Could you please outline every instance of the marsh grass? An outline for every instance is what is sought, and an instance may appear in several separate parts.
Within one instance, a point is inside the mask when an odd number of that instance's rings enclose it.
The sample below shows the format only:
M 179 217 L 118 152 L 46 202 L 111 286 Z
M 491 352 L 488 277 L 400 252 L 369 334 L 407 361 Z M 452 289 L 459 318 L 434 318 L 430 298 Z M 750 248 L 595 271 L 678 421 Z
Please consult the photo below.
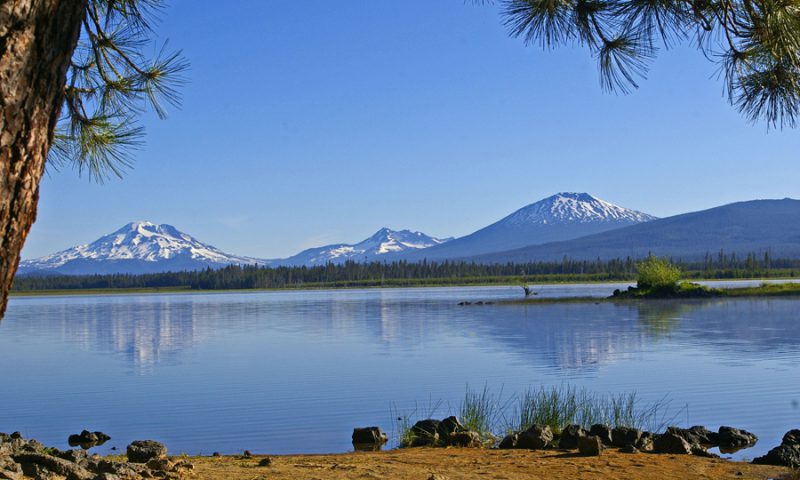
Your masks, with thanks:
M 567 425 L 574 424 L 587 428 L 595 424 L 604 424 L 613 427 L 631 427 L 658 432 L 676 417 L 667 417 L 669 403 L 666 398 L 650 403 L 642 403 L 635 392 L 603 395 L 591 392 L 583 388 L 564 385 L 531 389 L 519 396 L 514 417 L 515 421 L 508 426 L 510 430 L 524 430 L 535 424 L 549 425 L 555 434 L 559 434 Z
M 586 389 L 568 385 L 532 388 L 520 394 L 504 399 L 501 391 L 495 395 L 487 385 L 477 391 L 467 386 L 464 396 L 458 408 L 447 407 L 441 402 L 429 402 L 424 410 L 417 405 L 410 413 L 400 413 L 396 407 L 392 407 L 393 435 L 399 447 L 411 446 L 416 438 L 413 429 L 414 422 L 426 418 L 440 418 L 455 414 L 466 429 L 479 433 L 485 444 L 490 445 L 505 433 L 525 430 L 535 424 L 548 425 L 557 435 L 569 424 L 578 424 L 587 429 L 593 424 L 604 424 L 613 427 L 631 427 L 654 432 L 661 431 L 675 420 L 683 409 L 676 411 L 672 410 L 666 397 L 658 401 L 647 403 L 641 401 L 635 392 L 616 394 L 597 394 Z

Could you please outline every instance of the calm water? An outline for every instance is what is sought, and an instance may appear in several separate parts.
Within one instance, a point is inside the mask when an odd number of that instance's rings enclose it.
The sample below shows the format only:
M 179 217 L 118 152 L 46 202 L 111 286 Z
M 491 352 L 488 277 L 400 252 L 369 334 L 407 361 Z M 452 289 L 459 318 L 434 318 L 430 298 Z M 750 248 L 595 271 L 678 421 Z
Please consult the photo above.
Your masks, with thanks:
M 733 425 L 755 432 L 762 440 L 743 454 L 751 458 L 778 444 L 784 431 L 800 426 L 800 299 L 655 302 L 644 305 L 582 304 L 456 306 L 460 300 L 492 300 L 521 297 L 520 288 L 494 287 L 289 292 L 13 298 L 0 328 L 0 431 L 15 431 L 64 448 L 67 436 L 84 428 L 103 430 L 114 438 L 100 452 L 142 437 L 163 440 L 174 453 L 233 453 L 246 449 L 269 453 L 350 451 L 349 436 L 354 426 L 376 424 L 391 432 L 391 410 L 426 413 L 427 406 L 441 400 L 440 413 L 457 406 L 467 384 L 480 388 L 486 384 L 508 397 L 530 386 L 572 384 L 603 392 L 636 391 L 646 401 L 669 397 L 678 424 Z M 623 285 L 539 286 L 540 296 L 603 295 Z

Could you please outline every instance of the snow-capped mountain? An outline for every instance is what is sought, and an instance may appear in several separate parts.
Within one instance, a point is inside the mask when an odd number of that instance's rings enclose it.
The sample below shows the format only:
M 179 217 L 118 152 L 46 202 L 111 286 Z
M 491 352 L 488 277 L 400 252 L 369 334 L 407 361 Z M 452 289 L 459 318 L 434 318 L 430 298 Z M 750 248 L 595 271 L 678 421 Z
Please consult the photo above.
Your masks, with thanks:
M 415 252 L 403 256 L 405 260 L 414 261 L 424 258 L 431 260 L 439 260 L 451 258 L 464 258 L 482 254 L 510 250 L 527 246 L 567 240 L 656 219 L 651 215 L 619 206 L 597 198 L 587 193 L 562 192 L 526 206 L 490 225 L 471 234 L 421 252 Z
M 389 254 L 396 254 L 408 251 L 424 249 L 443 244 L 453 239 L 451 238 L 441 239 L 432 237 L 420 232 L 413 232 L 409 230 L 403 230 L 397 231 L 386 228 L 380 228 L 374 235 L 356 244 L 337 244 L 304 250 L 298 254 L 286 259 L 276 261 L 272 264 L 285 266 L 304 265 L 310 266 L 317 265 L 324 265 L 328 263 L 343 263 L 348 260 L 363 262 L 375 261 Z
M 122 273 L 152 273 L 156 272 L 201 269 L 209 267 L 216 268 L 233 264 L 267 264 L 264 260 L 232 255 L 204 243 L 170 225 L 142 221 L 130 223 L 110 234 L 104 236 L 89 244 L 78 246 L 36 259 L 21 262 L 18 273 L 51 273 L 76 275 L 83 274 Z

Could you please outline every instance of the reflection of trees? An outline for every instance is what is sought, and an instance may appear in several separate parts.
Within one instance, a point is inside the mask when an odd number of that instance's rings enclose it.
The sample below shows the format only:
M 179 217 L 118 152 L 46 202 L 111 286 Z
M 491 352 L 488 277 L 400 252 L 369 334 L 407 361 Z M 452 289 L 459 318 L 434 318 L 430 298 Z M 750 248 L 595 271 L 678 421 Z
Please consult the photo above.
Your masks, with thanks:
M 640 301 L 635 304 L 639 323 L 646 334 L 654 338 L 666 337 L 679 325 L 681 316 L 688 313 L 697 308 L 693 303 L 680 302 L 672 300 L 653 300 L 649 301 Z

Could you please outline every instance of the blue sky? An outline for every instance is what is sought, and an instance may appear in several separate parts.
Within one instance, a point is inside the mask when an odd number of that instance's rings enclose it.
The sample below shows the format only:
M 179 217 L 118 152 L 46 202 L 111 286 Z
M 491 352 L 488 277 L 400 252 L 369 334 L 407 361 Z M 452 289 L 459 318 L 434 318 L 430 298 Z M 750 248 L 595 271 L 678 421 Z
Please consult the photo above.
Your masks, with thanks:
M 749 124 L 726 102 L 715 66 L 690 47 L 660 52 L 641 88 L 629 96 L 606 94 L 600 90 L 596 63 L 589 53 L 576 47 L 544 51 L 507 36 L 496 6 L 466 6 L 461 0 L 345 1 L 309 0 L 229 1 L 172 1 L 156 30 L 176 48 L 182 48 L 191 65 L 182 107 L 163 122 L 145 114 L 146 145 L 135 154 L 136 165 L 123 179 L 97 184 L 69 169 L 49 173 L 42 183 L 38 217 L 22 255 L 27 259 L 90 241 L 135 219 L 168 223 L 228 252 L 267 258 L 287 256 L 314 245 L 362 240 L 381 227 L 417 229 L 435 236 L 458 236 L 470 233 L 527 204 L 559 191 L 586 191 L 614 203 L 663 216 L 754 198 L 800 197 L 798 130 L 768 131 L 765 124 Z

